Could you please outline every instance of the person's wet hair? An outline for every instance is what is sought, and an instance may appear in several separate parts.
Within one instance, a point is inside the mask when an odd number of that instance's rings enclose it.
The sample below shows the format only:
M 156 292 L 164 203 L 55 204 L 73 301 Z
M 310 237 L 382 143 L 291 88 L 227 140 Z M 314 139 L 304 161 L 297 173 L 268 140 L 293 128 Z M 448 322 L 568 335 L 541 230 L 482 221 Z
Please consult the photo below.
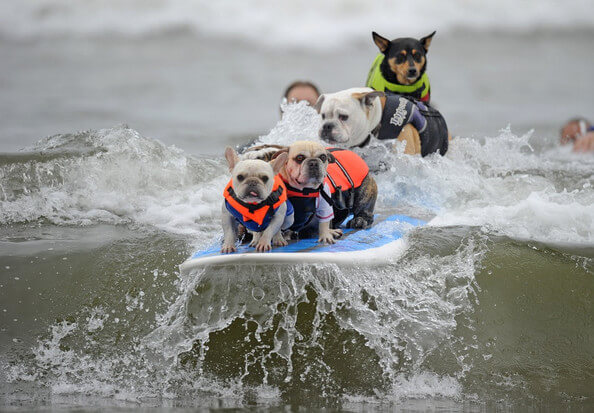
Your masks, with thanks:
M 288 98 L 288 96 L 292 89 L 293 89 L 297 87 L 309 87 L 313 89 L 319 97 L 321 93 L 317 86 L 312 83 L 308 81 L 303 81 L 299 80 L 290 84 L 286 89 L 283 96 L 284 98 Z

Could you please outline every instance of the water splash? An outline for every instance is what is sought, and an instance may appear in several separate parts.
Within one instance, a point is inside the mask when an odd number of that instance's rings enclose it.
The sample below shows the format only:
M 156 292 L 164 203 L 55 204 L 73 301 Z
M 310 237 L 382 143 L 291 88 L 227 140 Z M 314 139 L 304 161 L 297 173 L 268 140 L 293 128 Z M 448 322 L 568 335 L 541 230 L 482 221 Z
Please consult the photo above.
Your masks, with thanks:
M 0 224 L 35 221 L 43 219 L 58 225 L 90 225 L 98 223 L 150 225 L 173 232 L 191 234 L 201 231 L 204 219 L 212 217 L 219 204 L 218 198 L 213 190 L 223 185 L 223 164 L 217 160 L 197 159 L 187 155 L 175 147 L 168 147 L 157 141 L 142 136 L 134 130 L 123 126 L 115 128 L 52 136 L 25 150 L 27 154 L 33 154 L 26 158 L 18 155 L 0 167 Z

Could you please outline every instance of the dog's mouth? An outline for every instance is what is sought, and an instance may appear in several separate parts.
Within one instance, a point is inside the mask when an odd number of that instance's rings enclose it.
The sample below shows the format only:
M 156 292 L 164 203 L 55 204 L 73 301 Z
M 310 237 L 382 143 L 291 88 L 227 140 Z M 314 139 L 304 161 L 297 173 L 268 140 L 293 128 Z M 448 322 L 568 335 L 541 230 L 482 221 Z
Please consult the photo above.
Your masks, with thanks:
M 322 140 L 331 144 L 344 144 L 349 139 L 345 139 L 339 134 L 333 134 L 331 135 L 320 135 L 321 140 Z
M 321 184 L 322 180 L 318 177 L 306 176 L 301 175 L 298 177 L 293 177 L 292 179 L 297 185 L 297 187 L 304 188 L 316 188 Z
M 257 191 L 253 190 L 252 190 L 245 192 L 241 200 L 247 203 L 258 203 L 262 201 L 263 199 L 262 195 Z

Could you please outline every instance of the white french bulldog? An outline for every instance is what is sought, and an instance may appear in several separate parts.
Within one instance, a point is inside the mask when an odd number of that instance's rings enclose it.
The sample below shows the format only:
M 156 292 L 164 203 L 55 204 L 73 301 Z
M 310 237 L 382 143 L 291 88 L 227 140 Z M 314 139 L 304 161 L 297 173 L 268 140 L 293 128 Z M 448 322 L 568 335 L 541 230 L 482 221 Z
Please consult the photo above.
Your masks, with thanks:
M 256 247 L 257 252 L 266 252 L 272 249 L 271 243 L 275 246 L 284 246 L 288 244 L 283 237 L 281 229 L 290 227 L 293 222 L 293 213 L 287 214 L 287 202 L 280 203 L 273 212 L 269 207 L 280 200 L 271 198 L 275 183 L 275 177 L 287 162 L 287 153 L 281 154 L 269 163 L 262 160 L 240 160 L 234 148 L 226 147 L 225 154 L 232 176 L 231 182 L 225 190 L 225 200 L 222 207 L 222 225 L 224 233 L 224 239 L 221 252 L 226 253 L 236 252 L 238 224 L 245 225 L 254 236 L 249 246 Z M 258 225 L 257 221 L 243 220 L 250 217 L 249 207 L 259 210 L 264 207 L 263 212 L 270 211 L 263 222 Z M 256 226 L 257 230 L 249 229 Z
M 320 115 L 322 121 L 319 133 L 320 138 L 330 144 L 345 148 L 351 148 L 365 145 L 377 132 L 380 128 L 386 99 L 385 93 L 364 87 L 352 88 L 333 93 L 321 95 L 314 107 Z M 413 125 L 405 124 L 398 135 L 393 137 L 395 141 L 406 141 L 405 153 L 412 154 L 421 154 L 421 148 L 420 135 Z
M 319 133 L 320 138 L 331 144 L 338 144 L 345 147 L 352 147 L 357 146 L 364 142 L 372 131 L 377 128 L 381 120 L 382 112 L 382 107 L 379 96 L 384 96 L 383 92 L 374 91 L 370 88 L 362 87 L 348 89 L 333 93 L 320 95 L 315 107 L 319 112 L 322 121 Z

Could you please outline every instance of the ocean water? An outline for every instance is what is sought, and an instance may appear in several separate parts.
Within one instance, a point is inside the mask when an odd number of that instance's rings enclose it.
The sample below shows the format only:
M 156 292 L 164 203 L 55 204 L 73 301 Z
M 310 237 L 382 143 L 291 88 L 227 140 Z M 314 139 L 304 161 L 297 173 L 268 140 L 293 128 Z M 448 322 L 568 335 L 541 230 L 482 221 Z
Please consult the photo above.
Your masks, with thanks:
M 578 115 L 594 118 L 591 42 L 594 38 L 594 8 L 589 1 L 458 2 L 324 1 L 305 6 L 300 2 L 238 3 L 172 0 L 80 3 L 46 0 L 38 2 L 4 2 L 0 11 L 0 410 L 96 409 L 185 411 L 194 409 L 247 408 L 258 410 L 459 411 L 512 410 L 591 411 L 594 407 L 594 337 L 592 293 L 594 288 L 594 157 L 557 145 L 558 129 L 567 118 Z M 303 104 L 284 105 L 285 116 L 279 121 L 280 93 L 295 78 L 313 79 L 327 92 L 361 85 L 376 51 L 370 36 L 371 29 L 391 37 L 425 34 L 438 29 L 428 56 L 433 98 L 455 136 L 447 155 L 420 159 L 374 147 L 365 153 L 371 163 L 382 161 L 391 167 L 376 174 L 379 190 L 378 210 L 395 210 L 430 221 L 406 235 L 404 252 L 389 263 L 370 266 L 351 265 L 231 266 L 180 274 L 178 267 L 192 252 L 220 238 L 220 193 L 229 176 L 222 154 L 225 145 L 249 142 L 285 143 L 316 136 L 319 123 L 316 112 Z

